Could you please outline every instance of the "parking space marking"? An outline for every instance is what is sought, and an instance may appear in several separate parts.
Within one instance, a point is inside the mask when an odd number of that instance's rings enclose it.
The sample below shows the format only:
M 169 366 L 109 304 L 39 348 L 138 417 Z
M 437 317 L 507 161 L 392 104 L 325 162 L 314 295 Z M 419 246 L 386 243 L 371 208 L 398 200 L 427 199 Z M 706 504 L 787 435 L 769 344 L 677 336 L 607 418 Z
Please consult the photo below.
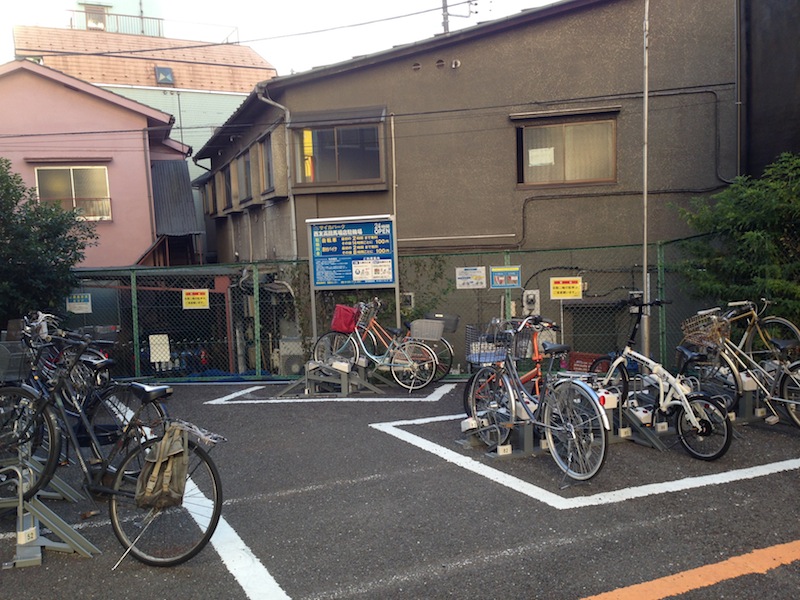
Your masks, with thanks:
M 583 600 L 659 600 L 714 585 L 723 581 L 751 574 L 762 574 L 777 567 L 789 564 L 800 560 L 800 540 L 761 549 L 716 563 L 681 572 L 676 574 L 614 590 L 587 598 Z
M 365 402 L 376 403 L 399 402 L 436 402 L 455 389 L 456 384 L 444 384 L 435 389 L 425 397 L 411 396 L 386 397 L 382 396 L 356 397 L 351 396 L 343 397 L 316 396 L 258 398 L 242 399 L 243 396 L 260 390 L 267 386 L 260 386 L 248 388 L 223 397 L 205 402 L 205 404 L 217 405 L 222 404 L 283 404 L 333 402 Z
M 627 488 L 583 497 L 565 498 L 532 484 L 507 474 L 459 453 L 448 449 L 407 431 L 403 427 L 464 418 L 464 414 L 459 414 L 409 420 L 370 424 L 371 427 L 418 447 L 460 467 L 480 475 L 559 510 L 565 510 L 592 506 L 607 505 L 643 497 L 727 483 L 760 477 L 791 470 L 800 469 L 800 459 L 793 459 L 704 476 L 690 477 L 682 479 Z

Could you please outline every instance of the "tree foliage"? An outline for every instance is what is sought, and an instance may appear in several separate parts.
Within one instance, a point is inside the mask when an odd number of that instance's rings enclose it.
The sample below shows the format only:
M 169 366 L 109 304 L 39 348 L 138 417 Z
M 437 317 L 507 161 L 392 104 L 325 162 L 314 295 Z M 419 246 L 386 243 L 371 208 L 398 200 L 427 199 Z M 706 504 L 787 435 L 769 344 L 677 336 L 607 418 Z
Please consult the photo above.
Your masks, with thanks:
M 728 188 L 708 199 L 694 199 L 692 209 L 681 211 L 687 223 L 703 236 L 688 243 L 691 258 L 685 265 L 684 273 L 689 279 L 696 294 L 723 304 L 729 301 L 770 299 L 772 311 L 800 323 L 800 155 L 785 153 L 767 168 L 761 178 L 739 177 Z
M 65 211 L 60 206 L 47 202 L 38 202 L 34 188 L 26 188 L 20 175 L 12 172 L 10 160 L 0 157 L 0 327 L 10 319 L 20 318 L 25 312 L 36 309 L 44 310 L 63 305 L 64 298 L 75 286 L 77 279 L 71 269 L 83 259 L 86 248 L 95 243 L 96 237 L 93 226 L 80 218 L 75 211 Z

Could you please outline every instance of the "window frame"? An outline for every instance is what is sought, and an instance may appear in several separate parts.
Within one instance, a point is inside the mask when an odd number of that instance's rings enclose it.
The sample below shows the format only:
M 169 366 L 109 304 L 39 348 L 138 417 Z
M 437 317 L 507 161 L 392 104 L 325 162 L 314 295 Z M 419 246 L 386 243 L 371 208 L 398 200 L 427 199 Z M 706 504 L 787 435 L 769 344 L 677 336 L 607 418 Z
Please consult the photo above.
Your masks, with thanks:
M 71 204 L 68 210 L 75 210 L 81 219 L 88 221 L 113 221 L 112 202 L 107 165 L 59 165 L 57 166 L 41 166 L 33 168 L 36 181 L 36 188 L 37 198 L 39 202 L 59 203 L 63 208 L 67 209 L 67 203 Z M 40 173 L 46 171 L 69 171 L 71 197 L 60 197 L 42 198 L 41 193 Z M 102 170 L 106 195 L 94 197 L 80 197 L 76 195 L 75 172 L 79 170 Z M 100 201 L 107 207 L 106 214 L 84 214 L 80 201 Z
M 294 187 L 305 188 L 384 185 L 386 176 L 385 121 L 386 111 L 385 107 L 365 107 L 344 109 L 333 111 L 294 114 L 288 126 L 291 134 L 294 166 L 292 177 Z M 309 178 L 307 167 L 309 154 L 304 147 L 316 143 L 314 136 L 324 135 L 325 131 L 330 138 L 329 145 L 329 156 L 317 153 L 317 158 L 323 158 L 326 162 L 316 164 L 318 174 L 320 164 L 330 167 L 332 162 L 333 178 L 319 179 L 312 175 L 313 179 Z M 347 177 L 347 166 L 363 166 L 366 162 L 362 159 L 374 148 L 376 158 L 367 162 L 375 172 L 363 177 Z M 369 130 L 369 135 L 360 134 L 346 143 L 345 136 L 357 130 Z
M 517 158 L 517 185 L 521 187 L 563 187 L 589 185 L 604 185 L 618 183 L 618 153 L 617 136 L 619 107 L 613 107 L 583 112 L 570 111 L 547 113 L 525 113 L 509 116 L 515 123 Z M 608 176 L 568 179 L 567 174 L 571 160 L 567 154 L 569 146 L 567 128 L 606 123 L 610 125 L 609 155 L 607 157 L 609 163 Z M 526 179 L 528 167 L 527 158 L 531 149 L 526 140 L 526 131 L 543 128 L 560 129 L 558 141 L 561 154 L 553 164 L 559 166 L 563 172 L 563 178 L 538 181 Z

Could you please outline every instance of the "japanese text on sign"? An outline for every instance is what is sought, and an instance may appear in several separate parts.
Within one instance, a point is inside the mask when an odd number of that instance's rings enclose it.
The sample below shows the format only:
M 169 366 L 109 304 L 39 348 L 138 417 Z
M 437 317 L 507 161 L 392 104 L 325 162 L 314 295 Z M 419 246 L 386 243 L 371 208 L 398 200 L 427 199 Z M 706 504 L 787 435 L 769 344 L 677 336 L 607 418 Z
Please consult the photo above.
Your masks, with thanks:
M 552 300 L 582 299 L 583 286 L 581 277 L 552 277 L 550 280 L 550 295 Z

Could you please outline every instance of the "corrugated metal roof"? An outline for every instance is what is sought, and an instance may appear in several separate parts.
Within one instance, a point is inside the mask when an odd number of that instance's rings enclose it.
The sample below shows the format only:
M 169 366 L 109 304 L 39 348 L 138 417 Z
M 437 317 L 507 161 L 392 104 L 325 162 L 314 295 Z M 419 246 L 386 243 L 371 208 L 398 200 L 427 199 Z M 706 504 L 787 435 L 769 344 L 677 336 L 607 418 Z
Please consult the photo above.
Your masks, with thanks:
M 182 160 L 169 160 L 165 161 L 154 161 L 152 169 L 152 181 L 156 234 L 173 236 L 203 233 L 203 229 L 198 225 L 195 210 L 187 162 Z
M 257 82 L 274 77 L 277 73 L 273 66 L 249 47 L 235 44 L 222 44 L 95 31 L 19 26 L 13 28 L 16 57 L 42 57 L 43 64 L 88 82 L 137 86 L 157 86 L 154 67 L 169 67 L 173 70 L 174 84 L 157 87 L 250 93 Z

